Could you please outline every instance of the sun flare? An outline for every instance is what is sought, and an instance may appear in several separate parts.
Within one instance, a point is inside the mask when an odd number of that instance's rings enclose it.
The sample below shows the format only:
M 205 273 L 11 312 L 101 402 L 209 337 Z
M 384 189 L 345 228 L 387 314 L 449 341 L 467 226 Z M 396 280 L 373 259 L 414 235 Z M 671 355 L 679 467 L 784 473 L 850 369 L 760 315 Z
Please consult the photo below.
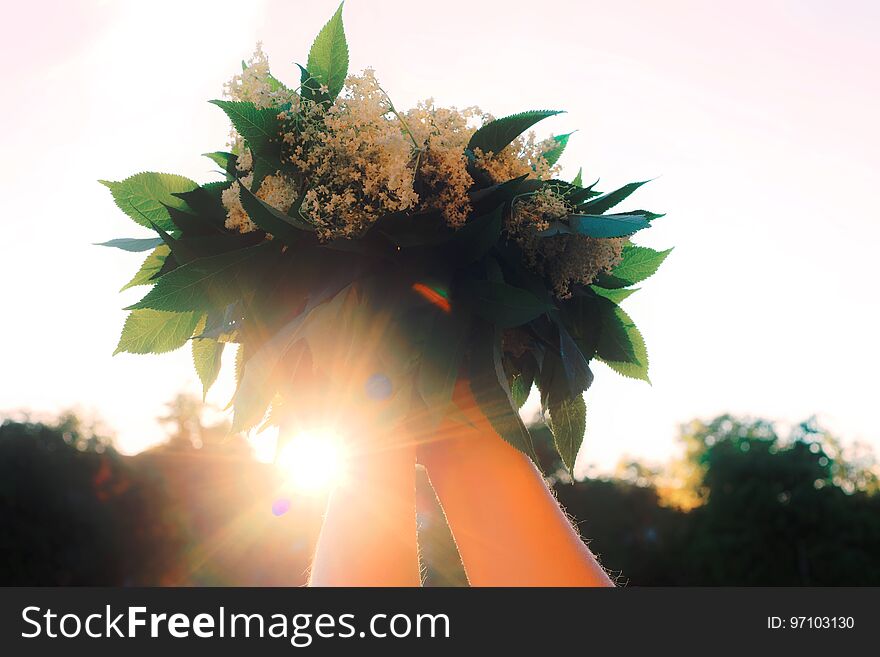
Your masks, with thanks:
M 345 477 L 346 455 L 340 437 L 334 432 L 327 430 L 307 430 L 299 433 L 289 440 L 279 452 L 275 462 L 282 472 L 285 480 L 285 487 L 300 493 L 316 495 L 328 492 Z

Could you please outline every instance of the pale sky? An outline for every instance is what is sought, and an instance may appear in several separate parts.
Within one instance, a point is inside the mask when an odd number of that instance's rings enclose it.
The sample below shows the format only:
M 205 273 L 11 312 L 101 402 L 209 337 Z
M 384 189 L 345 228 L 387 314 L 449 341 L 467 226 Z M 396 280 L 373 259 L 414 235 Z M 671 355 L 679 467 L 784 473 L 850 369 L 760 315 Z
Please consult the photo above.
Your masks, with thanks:
M 601 189 L 659 176 L 632 199 L 632 206 L 668 213 L 636 238 L 641 245 L 676 249 L 658 274 L 624 305 L 648 339 L 653 385 L 623 379 L 599 364 L 588 398 L 588 429 L 580 464 L 611 468 L 623 454 L 656 461 L 674 454 L 677 423 L 730 411 L 795 422 L 813 414 L 845 439 L 880 443 L 874 404 L 880 367 L 876 337 L 880 308 L 875 287 L 880 219 L 876 197 L 880 158 L 879 4 L 875 2 L 642 0 L 522 3 L 516 2 L 348 0 L 344 16 L 354 71 L 371 65 L 399 108 L 431 95 L 439 105 L 478 105 L 497 116 L 528 109 L 566 109 L 568 113 L 540 124 L 541 134 L 577 131 L 561 161 L 570 177 L 583 165 L 585 178 L 602 177 Z M 49 414 L 76 405 L 113 427 L 121 450 L 132 453 L 163 434 L 154 419 L 177 390 L 198 390 L 187 348 L 166 356 L 112 355 L 125 315 L 121 308 L 137 300 L 145 288 L 117 292 L 139 266 L 142 256 L 90 245 L 116 237 L 147 236 L 116 207 L 97 179 L 120 179 L 142 170 L 177 172 L 202 182 L 212 178 L 210 162 L 198 154 L 223 148 L 229 128 L 221 111 L 209 104 L 261 39 L 277 77 L 293 82 L 315 34 L 336 8 L 336 0 L 241 2 L 57 0 L 3 2 L 0 47 L 5 67 L 0 117 L 6 132 L 0 165 L 5 231 L 0 242 L 0 290 L 4 308 L 0 334 L 0 413 L 25 409 Z M 232 389 L 228 376 L 208 398 L 223 407 Z

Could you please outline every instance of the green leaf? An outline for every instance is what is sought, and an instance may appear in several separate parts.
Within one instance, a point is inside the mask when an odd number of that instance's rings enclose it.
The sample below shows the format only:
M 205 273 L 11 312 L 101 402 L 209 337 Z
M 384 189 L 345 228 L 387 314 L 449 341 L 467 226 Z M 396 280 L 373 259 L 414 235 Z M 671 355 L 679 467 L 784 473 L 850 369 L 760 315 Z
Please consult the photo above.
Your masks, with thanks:
M 470 383 L 473 395 L 480 409 L 498 434 L 507 442 L 530 457 L 533 461 L 538 462 L 529 433 L 513 405 L 513 401 L 502 362 L 500 344 L 500 337 L 490 325 L 479 325 L 475 333 L 470 352 Z
M 236 170 L 237 156 L 229 152 L 218 151 L 216 152 L 206 153 L 202 154 L 214 162 L 228 175 L 234 175 Z
M 145 297 L 127 309 L 150 309 L 180 312 L 187 311 L 198 311 L 205 312 L 218 307 L 223 307 L 242 296 L 241 282 L 245 277 L 254 277 L 256 269 L 252 261 L 260 254 L 267 256 L 262 244 L 240 250 L 195 260 L 179 267 L 157 279 L 156 284 Z
M 102 243 L 94 243 L 97 245 L 117 248 L 131 252 L 141 252 L 153 249 L 163 243 L 162 238 L 118 238 Z
M 218 377 L 221 367 L 221 359 L 225 343 L 212 338 L 193 338 L 192 343 L 192 353 L 194 365 L 203 387 L 203 401 L 209 390 Z M 194 334 L 198 335 L 202 331 L 196 330 Z M 204 325 L 204 320 L 200 323 Z
M 176 239 L 155 223 L 151 223 L 151 226 L 160 236 L 165 245 L 171 250 L 172 255 L 178 263 L 183 264 L 196 259 L 198 256 L 197 252 L 193 249 L 191 244 L 180 239 Z
M 598 196 L 602 193 L 594 190 L 595 185 L 600 181 L 598 179 L 586 187 L 582 186 L 578 187 L 573 185 L 573 190 L 565 194 L 565 198 L 568 203 L 574 206 L 578 206 L 588 199 Z
M 595 238 L 611 238 L 628 236 L 650 226 L 650 222 L 641 216 L 635 215 L 609 215 L 587 214 L 573 214 L 567 216 L 571 232 Z
M 288 94 L 292 94 L 294 92 L 283 83 L 272 75 L 271 73 L 267 73 L 266 80 L 268 83 L 271 91 L 275 92 L 282 91 Z
M 329 90 L 326 95 L 331 101 L 336 97 L 343 87 L 347 72 L 349 61 L 349 54 L 344 32 L 342 17 L 343 2 L 341 3 L 331 19 L 326 23 L 317 36 L 310 50 L 307 63 L 307 70 L 319 85 L 325 85 Z
M 650 181 L 642 181 L 628 184 L 614 191 L 601 196 L 585 203 L 577 209 L 582 212 L 588 214 L 602 214 L 624 200 L 640 187 Z
M 538 371 L 538 362 L 532 353 L 527 353 L 520 357 L 515 359 L 515 364 L 510 368 L 514 373 L 511 380 L 511 396 L 517 409 L 522 408 L 531 393 L 531 390 L 535 382 L 535 378 Z
M 578 172 L 576 176 L 572 181 L 572 185 L 576 186 L 581 187 L 583 186 L 582 173 L 582 168 L 579 168 Z
M 162 268 L 166 259 L 170 253 L 170 249 L 166 244 L 161 244 L 154 249 L 152 253 L 147 256 L 137 273 L 134 276 L 120 291 L 136 286 L 154 283 L 154 279 Z
M 319 97 L 319 85 L 314 78 L 305 67 L 300 64 L 295 64 L 299 67 L 301 74 L 300 88 L 299 88 L 301 97 L 308 100 L 314 100 Z
M 307 349 L 304 341 L 299 341 L 294 344 L 290 344 L 281 352 L 275 355 L 269 364 L 258 357 L 264 353 L 265 346 L 253 357 L 249 357 L 240 370 L 238 359 L 236 365 L 237 369 L 238 387 L 232 402 L 234 412 L 231 432 L 247 431 L 259 423 L 265 415 L 275 393 L 278 382 L 283 378 L 292 379 L 306 357 Z M 271 369 L 267 369 L 267 365 L 271 365 Z M 268 344 L 274 343 L 271 339 Z M 243 353 L 240 347 L 239 354 Z
M 472 152 L 479 148 L 483 153 L 498 153 L 520 135 L 542 119 L 562 113 L 561 111 L 541 110 L 535 110 L 512 115 L 491 121 L 480 128 L 472 135 L 467 147 Z
M 665 216 L 665 213 L 656 213 L 649 211 L 640 209 L 638 210 L 631 210 L 621 214 L 642 216 L 649 221 L 653 221 L 655 219 L 660 218 Z M 615 215 L 605 215 L 608 216 L 617 216 Z
M 597 356 L 614 370 L 626 376 L 650 382 L 648 375 L 648 356 L 644 339 L 632 320 L 624 310 L 608 301 L 601 303 L 601 326 L 597 350 Z
M 589 286 L 596 294 L 609 300 L 615 304 L 619 304 L 635 292 L 641 288 L 627 289 L 607 289 L 594 285 Z
M 118 207 L 136 222 L 145 227 L 150 228 L 152 222 L 166 230 L 174 230 L 174 225 L 169 216 L 165 206 L 169 206 L 182 210 L 188 209 L 185 203 L 173 194 L 192 190 L 199 186 L 195 182 L 185 177 L 172 174 L 147 172 L 134 175 L 122 181 L 116 182 L 100 180 L 99 182 L 109 188 Z
M 601 328 L 600 307 L 602 299 L 595 295 L 580 294 L 576 293 L 569 299 L 560 301 L 561 309 L 560 315 L 564 325 L 580 350 L 584 358 L 588 361 L 595 355 Z
M 252 102 L 213 100 L 209 102 L 221 108 L 228 116 L 236 129 L 247 142 L 255 157 L 265 156 L 272 160 L 280 151 L 281 124 L 278 115 L 280 111 L 276 108 L 256 108 Z
M 313 231 L 315 227 L 300 219 L 286 215 L 259 198 L 244 185 L 239 184 L 239 195 L 242 207 L 254 223 L 266 232 L 286 241 L 291 241 L 301 237 L 302 231 Z
M 214 162 L 224 170 L 228 168 L 230 164 L 236 157 L 234 154 L 228 152 L 219 151 L 215 152 L 205 153 L 203 155 Z
M 224 235 L 229 235 L 222 226 L 214 222 L 208 217 L 204 215 L 195 213 L 182 211 L 172 208 L 167 209 L 175 225 L 185 238 Z
M 526 402 L 531 391 L 531 386 L 534 381 L 528 380 L 521 374 L 517 374 L 514 376 L 510 387 L 511 391 L 511 397 L 516 409 L 520 409 Z
M 537 190 L 532 183 L 540 185 L 540 181 L 529 179 L 525 174 L 519 177 L 470 192 L 469 195 L 474 214 L 488 214 L 500 205 L 510 201 L 520 194 Z
M 433 325 L 428 335 L 427 348 L 423 349 L 418 371 L 417 388 L 435 424 L 439 423 L 446 414 L 452 401 L 453 392 L 466 346 L 466 339 L 469 327 L 467 322 L 460 318 L 440 313 L 436 313 Z
M 568 396 L 577 395 L 587 390 L 593 382 L 593 374 L 589 367 L 587 358 L 563 323 L 556 321 L 560 341 L 559 358 L 564 379 L 567 389 Z
M 551 307 L 531 292 L 502 282 L 488 280 L 466 279 L 460 294 L 469 304 L 474 313 L 493 322 L 497 327 L 508 328 L 522 325 L 547 312 Z
M 317 311 L 327 312 L 325 306 L 333 302 L 342 303 L 344 296 L 343 291 L 349 284 L 335 271 L 336 277 L 331 276 L 324 288 L 310 295 L 308 303 L 301 313 L 289 321 L 244 362 L 236 361 L 236 368 L 238 385 L 233 401 L 234 410 L 233 431 L 240 431 L 248 429 L 260 421 L 270 403 L 274 375 L 285 359 L 291 357 L 294 361 L 291 366 L 297 366 L 306 348 L 304 333 L 309 328 L 308 322 Z M 286 375 L 292 376 L 294 372 L 288 371 Z
M 596 284 L 604 288 L 613 289 L 627 287 L 644 280 L 653 275 L 672 250 L 659 251 L 646 247 L 631 245 L 624 245 L 621 261 L 610 273 L 602 273 L 597 276 Z
M 565 134 L 554 136 L 555 145 L 549 150 L 544 153 L 543 156 L 550 166 L 553 166 L 559 159 L 563 153 L 570 137 L 574 132 Z
M 189 192 L 174 194 L 182 199 L 192 211 L 219 228 L 224 229 L 227 212 L 222 203 L 222 193 L 231 186 L 232 180 L 204 184 Z
M 569 472 L 573 470 L 578 453 L 584 438 L 586 427 L 586 409 L 585 400 L 581 394 L 572 399 L 563 401 L 550 407 L 549 412 L 549 425 L 554 437 L 554 442 L 557 450 Z
M 279 169 L 279 162 L 280 154 L 275 154 L 265 157 L 259 154 L 253 154 L 253 165 L 252 170 L 253 174 L 253 178 L 250 189 L 254 192 L 258 191 L 265 178 L 276 173 Z
M 126 320 L 118 345 L 114 353 L 126 352 L 140 354 L 152 353 L 157 354 L 174 350 L 184 345 L 193 334 L 200 320 L 201 315 L 194 312 L 177 313 L 160 311 L 149 309 L 138 309 L 131 312 Z
M 243 303 L 238 302 L 227 305 L 223 310 L 215 310 L 208 313 L 204 327 L 195 333 L 194 338 L 208 338 L 223 342 L 236 342 L 243 319 Z
M 502 224 L 502 206 L 498 205 L 493 211 L 486 215 L 472 219 L 456 232 L 452 241 L 452 245 L 460 262 L 468 264 L 482 258 L 500 239 Z

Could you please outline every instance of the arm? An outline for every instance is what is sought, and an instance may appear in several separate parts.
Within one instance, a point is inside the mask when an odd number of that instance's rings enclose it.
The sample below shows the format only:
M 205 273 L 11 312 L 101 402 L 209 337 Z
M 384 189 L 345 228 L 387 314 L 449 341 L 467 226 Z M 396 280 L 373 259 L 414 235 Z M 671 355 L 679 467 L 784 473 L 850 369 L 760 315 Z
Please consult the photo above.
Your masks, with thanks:
M 413 446 L 396 446 L 382 451 L 375 451 L 353 458 L 346 478 L 330 495 L 324 522 L 318 541 L 310 575 L 309 586 L 420 586 L 415 513 L 415 455 Z
M 459 383 L 456 389 L 456 401 L 466 412 L 476 428 L 447 421 L 441 425 L 436 440 L 422 447 L 419 458 L 425 466 L 445 513 L 460 553 L 470 583 L 475 586 L 614 586 L 611 581 L 570 523 L 537 469 L 527 457 L 500 438 L 477 408 L 467 383 Z

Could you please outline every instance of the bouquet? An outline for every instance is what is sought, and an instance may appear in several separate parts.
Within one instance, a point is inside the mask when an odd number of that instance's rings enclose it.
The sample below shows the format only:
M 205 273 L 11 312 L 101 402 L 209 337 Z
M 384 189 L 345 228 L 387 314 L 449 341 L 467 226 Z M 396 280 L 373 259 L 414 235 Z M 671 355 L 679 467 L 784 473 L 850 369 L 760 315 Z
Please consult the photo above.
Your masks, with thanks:
M 558 162 L 572 133 L 539 140 L 529 129 L 559 111 L 533 110 L 497 119 L 477 108 L 438 107 L 429 99 L 406 111 L 396 108 L 370 69 L 348 76 L 348 53 L 340 7 L 316 37 L 295 86 L 274 77 L 260 48 L 225 88 L 225 99 L 210 101 L 227 114 L 233 126 L 228 150 L 206 154 L 218 166 L 222 180 L 200 184 L 179 175 L 143 172 L 107 185 L 118 207 L 155 237 L 112 240 L 103 244 L 149 255 L 125 287 L 150 286 L 143 298 L 130 307 L 116 352 L 162 353 L 191 344 L 193 361 L 206 393 L 217 377 L 225 348 L 236 345 L 233 431 L 276 425 L 288 429 L 349 408 L 380 428 L 415 421 L 429 431 L 444 419 L 467 422 L 452 393 L 458 380 L 468 380 L 477 404 L 501 438 L 535 459 L 532 439 L 518 412 L 534 385 L 563 463 L 571 469 L 585 432 L 585 392 L 593 381 L 590 363 L 596 358 L 623 375 L 648 381 L 648 360 L 644 339 L 620 303 L 635 291 L 632 286 L 653 274 L 669 253 L 633 244 L 632 237 L 662 215 L 643 210 L 616 211 L 643 181 L 602 194 L 579 173 L 571 182 L 560 179 Z

